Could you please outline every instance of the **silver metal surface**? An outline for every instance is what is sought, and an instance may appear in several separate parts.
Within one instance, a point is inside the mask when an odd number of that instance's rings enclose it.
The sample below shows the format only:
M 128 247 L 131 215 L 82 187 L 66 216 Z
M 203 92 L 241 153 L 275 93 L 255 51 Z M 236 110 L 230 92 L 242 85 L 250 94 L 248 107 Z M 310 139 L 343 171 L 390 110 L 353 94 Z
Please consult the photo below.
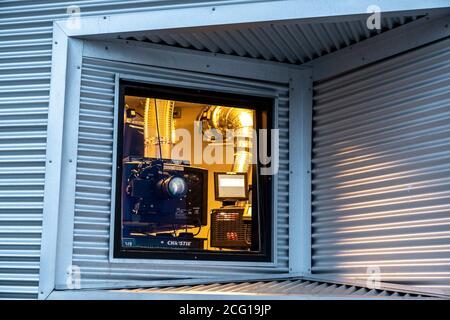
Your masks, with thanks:
M 312 103 L 313 69 L 304 72 L 291 75 L 290 88 L 289 129 L 291 138 L 289 141 L 289 173 L 290 177 L 289 190 L 289 241 L 290 245 L 289 268 L 290 273 L 310 274 L 311 270 L 311 157 L 312 127 Z
M 152 294 L 156 300 L 161 297 L 170 298 L 171 295 L 175 295 L 181 299 L 185 296 L 196 296 L 201 299 L 216 298 L 221 297 L 227 299 L 240 299 L 243 297 L 252 297 L 259 299 L 266 297 L 272 299 L 422 299 L 437 299 L 431 295 L 415 292 L 382 288 L 377 289 L 373 289 L 358 285 L 337 283 L 330 281 L 323 281 L 305 278 L 286 278 L 281 279 L 262 281 L 228 282 L 178 286 L 167 286 L 147 288 L 115 290 L 114 292 L 119 292 L 128 294 L 132 298 L 141 295 L 146 295 L 150 299 Z
M 382 282 L 378 283 L 374 289 L 373 284 L 365 281 L 345 280 L 338 278 L 329 278 L 325 276 L 310 275 L 302 276 L 292 274 L 288 275 L 282 275 L 256 276 L 224 279 L 191 279 L 179 281 L 164 281 L 147 287 L 121 288 L 109 290 L 75 290 L 53 291 L 48 299 L 79 299 L 84 300 L 95 299 L 106 300 L 111 299 L 134 300 L 163 300 L 167 299 L 176 300 L 214 299 L 221 300 L 335 300 L 355 300 L 376 299 L 380 300 L 405 299 L 423 300 L 428 299 L 448 299 L 450 295 L 446 292 L 438 290 L 434 292 L 424 292 L 421 288 Z
M 450 192 L 450 40 L 446 39 L 436 43 L 354 71 L 315 84 L 313 128 L 313 183 L 312 200 L 313 210 L 312 237 L 313 263 L 312 272 L 318 274 L 337 274 L 344 278 L 363 278 L 369 276 L 382 281 L 406 284 L 427 288 L 450 289 Z
M 224 27 L 215 27 L 181 30 L 157 30 L 130 36 L 124 35 L 118 35 L 119 38 L 131 40 L 148 42 L 197 50 L 286 63 L 301 64 L 315 59 L 344 48 L 413 21 L 424 16 L 406 16 L 401 15 L 385 17 L 381 22 L 381 30 L 369 30 L 366 25 L 367 17 L 330 22 L 324 18 L 324 22 L 277 22 L 262 24 L 254 24 Z

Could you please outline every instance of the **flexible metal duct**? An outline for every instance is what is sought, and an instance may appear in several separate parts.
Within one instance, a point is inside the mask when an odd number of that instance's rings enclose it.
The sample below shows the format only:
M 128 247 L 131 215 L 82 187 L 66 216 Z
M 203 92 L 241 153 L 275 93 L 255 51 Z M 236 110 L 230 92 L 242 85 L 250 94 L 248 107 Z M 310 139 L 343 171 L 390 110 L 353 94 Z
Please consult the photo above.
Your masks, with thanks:
M 235 148 L 232 172 L 247 172 L 252 162 L 252 155 L 253 125 L 253 116 L 251 111 L 238 108 L 218 106 L 209 106 L 202 114 L 201 119 L 203 122 L 203 130 L 214 129 L 218 131 L 222 136 L 227 137 L 227 130 L 232 130 Z
M 172 138 L 172 133 L 174 129 L 173 113 L 174 107 L 174 101 L 150 98 L 145 99 L 144 128 L 144 156 L 151 158 L 158 158 L 162 157 L 167 159 L 171 158 L 171 150 L 173 141 Z

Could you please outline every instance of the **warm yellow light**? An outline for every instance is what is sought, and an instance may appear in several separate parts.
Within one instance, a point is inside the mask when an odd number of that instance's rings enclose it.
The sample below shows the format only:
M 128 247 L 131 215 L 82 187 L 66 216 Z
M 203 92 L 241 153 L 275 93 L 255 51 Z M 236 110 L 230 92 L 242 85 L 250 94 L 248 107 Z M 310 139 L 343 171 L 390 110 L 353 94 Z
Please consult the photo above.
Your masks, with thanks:
M 253 119 L 251 114 L 247 112 L 241 112 L 239 115 L 239 120 L 242 126 L 247 127 L 253 126 Z

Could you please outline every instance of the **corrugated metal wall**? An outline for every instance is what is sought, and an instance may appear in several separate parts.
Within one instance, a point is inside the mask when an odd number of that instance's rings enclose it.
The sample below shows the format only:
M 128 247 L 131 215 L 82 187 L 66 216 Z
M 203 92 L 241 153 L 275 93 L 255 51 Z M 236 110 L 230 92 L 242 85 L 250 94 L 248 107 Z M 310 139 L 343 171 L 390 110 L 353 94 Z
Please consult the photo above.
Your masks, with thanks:
M 284 86 L 209 75 L 102 60 L 91 58 L 83 58 L 82 74 L 76 192 L 73 264 L 81 267 L 81 283 L 83 287 L 124 282 L 167 279 L 218 277 L 225 275 L 265 274 L 287 272 L 288 268 L 288 178 L 288 128 L 288 100 L 288 84 Z M 279 235 L 277 241 L 277 267 L 248 267 L 224 265 L 209 267 L 198 265 L 158 263 L 109 263 L 109 245 L 111 205 L 110 201 L 111 195 L 113 137 L 114 95 L 115 73 L 158 79 L 171 80 L 187 84 L 216 85 L 226 88 L 238 87 L 244 89 L 269 90 L 279 95 L 279 105 L 278 124 L 280 128 L 280 168 L 278 176 L 278 199 L 277 226 Z
M 313 187 L 313 274 L 338 274 L 345 277 L 363 277 L 379 268 L 381 281 L 411 284 L 426 287 L 450 288 L 450 39 L 442 41 L 322 82 L 314 84 Z
M 0 15 L 0 298 L 37 298 L 38 287 L 44 180 L 45 166 L 47 113 L 49 94 L 51 47 L 52 32 L 50 23 L 41 23 L 29 25 L 31 29 L 19 23 L 5 23 L 3 11 Z
M 67 8 L 71 5 L 79 5 L 83 15 L 137 11 L 165 7 L 176 7 L 235 2 L 253 2 L 251 1 L 223 1 L 149 0 L 118 1 L 108 0 L 59 1 L 43 1 L 39 0 L 21 1 L 2 0 L 0 4 L 0 298 L 37 298 L 38 287 L 45 162 L 47 113 L 49 94 L 51 55 L 52 25 L 54 19 L 66 17 Z

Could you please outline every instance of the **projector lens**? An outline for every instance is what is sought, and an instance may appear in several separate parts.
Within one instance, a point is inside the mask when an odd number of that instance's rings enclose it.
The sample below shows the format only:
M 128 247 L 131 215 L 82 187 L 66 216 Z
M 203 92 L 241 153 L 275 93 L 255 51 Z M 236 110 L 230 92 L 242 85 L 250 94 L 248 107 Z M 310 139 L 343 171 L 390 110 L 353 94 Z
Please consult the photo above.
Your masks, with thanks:
M 173 197 L 178 197 L 182 196 L 186 193 L 187 189 L 186 181 L 183 178 L 179 177 L 171 177 L 168 182 L 167 189 L 169 195 Z

